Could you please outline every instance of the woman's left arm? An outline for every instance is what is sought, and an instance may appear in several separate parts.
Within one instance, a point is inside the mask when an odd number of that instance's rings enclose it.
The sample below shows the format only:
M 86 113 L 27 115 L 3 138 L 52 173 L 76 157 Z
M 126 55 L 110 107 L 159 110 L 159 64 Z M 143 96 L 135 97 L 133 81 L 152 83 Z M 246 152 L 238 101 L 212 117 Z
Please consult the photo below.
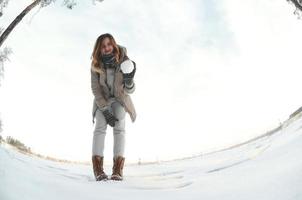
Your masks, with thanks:
M 124 83 L 124 89 L 128 94 L 132 94 L 135 90 L 136 88 L 134 80 L 134 78 L 131 79 L 133 80 L 129 83 Z M 129 57 L 127 55 L 127 50 L 124 46 L 123 49 L 124 53 L 124 57 L 123 61 L 127 60 L 129 59 L 130 61 Z M 135 62 L 133 62 L 135 68 L 134 69 L 134 73 L 136 69 L 136 65 Z
M 133 82 L 129 85 L 125 83 L 124 85 L 124 89 L 128 94 L 132 94 L 135 90 L 135 84 L 134 80 L 131 81 Z

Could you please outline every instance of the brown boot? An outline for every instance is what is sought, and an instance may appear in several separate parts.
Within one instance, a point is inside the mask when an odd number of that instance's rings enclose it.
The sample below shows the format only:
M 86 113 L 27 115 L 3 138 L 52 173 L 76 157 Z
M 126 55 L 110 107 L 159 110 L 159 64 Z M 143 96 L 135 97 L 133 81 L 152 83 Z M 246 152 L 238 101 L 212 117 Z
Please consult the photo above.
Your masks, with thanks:
M 123 180 L 123 168 L 125 159 L 126 158 L 122 156 L 118 156 L 113 158 L 113 162 L 114 164 L 112 170 L 113 172 L 111 176 L 111 180 L 119 180 L 119 181 Z
M 108 176 L 105 173 L 103 169 L 103 157 L 104 159 L 103 155 L 102 157 L 97 155 L 93 155 L 92 157 L 93 169 L 96 181 L 107 180 L 108 180 Z

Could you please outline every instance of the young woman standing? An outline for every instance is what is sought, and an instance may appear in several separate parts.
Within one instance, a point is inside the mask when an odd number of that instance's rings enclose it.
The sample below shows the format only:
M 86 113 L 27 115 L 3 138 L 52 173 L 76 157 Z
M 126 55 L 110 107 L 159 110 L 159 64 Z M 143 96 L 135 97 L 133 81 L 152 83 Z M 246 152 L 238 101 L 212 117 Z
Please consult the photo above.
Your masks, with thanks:
M 123 180 L 123 168 L 125 160 L 124 154 L 125 144 L 125 116 L 127 112 L 130 115 L 131 121 L 134 122 L 136 118 L 136 112 L 131 98 L 129 94 L 133 93 L 135 89 L 134 75 L 136 70 L 136 64 L 128 58 L 126 48 L 116 43 L 112 35 L 108 33 L 106 33 L 99 36 L 96 40 L 91 58 L 91 87 L 94 97 L 93 103 L 92 118 L 93 124 L 95 118 L 96 121 L 93 133 L 92 152 L 92 159 L 93 169 L 96 181 L 105 180 L 109 179 L 108 175 L 104 172 L 103 164 L 104 158 L 104 143 L 106 134 L 107 124 L 113 127 L 114 142 L 113 149 L 113 164 L 111 180 Z

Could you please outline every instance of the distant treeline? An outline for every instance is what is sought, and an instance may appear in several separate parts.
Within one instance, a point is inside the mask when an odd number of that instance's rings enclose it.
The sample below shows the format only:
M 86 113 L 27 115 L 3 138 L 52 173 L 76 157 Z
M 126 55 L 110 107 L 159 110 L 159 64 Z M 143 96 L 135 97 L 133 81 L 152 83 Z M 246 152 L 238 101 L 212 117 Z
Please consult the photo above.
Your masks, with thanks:
M 89 165 L 90 163 L 91 162 L 76 161 L 72 161 L 64 159 L 60 159 L 48 156 L 45 156 L 31 151 L 30 147 L 28 147 L 23 143 L 17 139 L 14 138 L 10 136 L 7 136 L 5 140 L 0 134 L 0 144 L 4 142 L 13 146 L 17 148 L 21 152 L 28 153 L 32 155 L 34 155 L 41 158 L 58 162 L 71 163 L 75 163 Z
M 14 138 L 10 136 L 7 136 L 5 140 L 4 139 L 0 134 L 0 143 L 4 142 L 4 141 L 9 144 L 13 146 L 22 151 L 29 153 L 31 153 L 31 149 L 28 147 L 23 143 L 17 139 Z
M 302 107 L 301 107 L 298 109 L 289 116 L 289 118 L 293 118 L 294 117 L 300 113 L 302 112 Z

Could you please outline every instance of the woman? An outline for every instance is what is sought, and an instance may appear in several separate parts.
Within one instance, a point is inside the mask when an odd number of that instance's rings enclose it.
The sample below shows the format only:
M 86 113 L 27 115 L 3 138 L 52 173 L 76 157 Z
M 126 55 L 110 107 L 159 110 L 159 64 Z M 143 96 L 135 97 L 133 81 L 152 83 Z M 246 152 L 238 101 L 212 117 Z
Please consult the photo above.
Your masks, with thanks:
M 94 97 L 93 103 L 92 120 L 96 119 L 96 121 L 93 133 L 92 158 L 93 169 L 96 181 L 104 180 L 108 180 L 109 178 L 104 171 L 103 165 L 104 157 L 104 144 L 107 126 L 108 123 L 113 129 L 114 138 L 113 153 L 113 164 L 111 180 L 123 180 L 123 168 L 125 159 L 124 155 L 125 141 L 125 118 L 126 112 L 130 115 L 131 121 L 134 122 L 136 118 L 136 112 L 130 94 L 135 91 L 135 84 L 133 79 L 136 69 L 135 63 L 128 58 L 126 48 L 116 43 L 112 35 L 108 33 L 106 33 L 99 36 L 96 40 L 91 58 L 92 59 L 91 68 L 91 87 Z

